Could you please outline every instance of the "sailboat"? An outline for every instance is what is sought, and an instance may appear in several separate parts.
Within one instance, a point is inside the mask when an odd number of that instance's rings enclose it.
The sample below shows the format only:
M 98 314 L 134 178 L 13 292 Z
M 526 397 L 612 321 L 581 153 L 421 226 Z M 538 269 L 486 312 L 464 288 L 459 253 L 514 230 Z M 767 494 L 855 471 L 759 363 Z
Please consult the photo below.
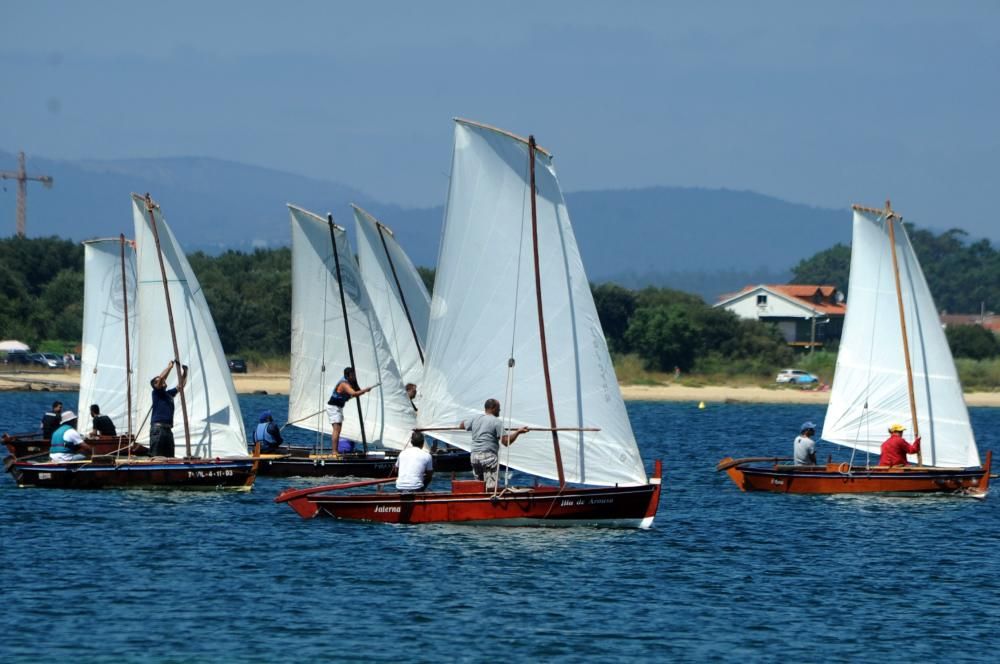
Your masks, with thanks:
M 531 429 L 499 454 L 501 466 L 557 482 L 514 487 L 504 472 L 505 485 L 488 490 L 481 480 L 452 480 L 451 491 L 346 493 L 341 490 L 387 480 L 285 491 L 276 498 L 306 518 L 321 516 L 394 523 L 436 522 L 549 525 L 595 524 L 649 528 L 658 509 L 662 465 L 656 461 L 653 477 L 648 478 L 626 413 L 550 153 L 526 139 L 486 125 L 460 119 L 456 121 L 451 181 L 429 326 L 418 427 L 462 449 L 471 449 L 469 434 L 455 425 L 482 412 L 484 399 L 503 395 L 507 427 Z
M 126 349 L 134 350 L 136 269 L 134 245 L 123 236 L 84 241 L 84 311 L 78 415 L 78 429 L 97 454 L 113 453 L 130 444 L 131 423 L 135 414 L 129 390 L 122 390 L 122 381 L 126 374 Z M 48 454 L 50 441 L 37 434 L 23 436 L 8 436 L 3 440 L 11 454 L 17 458 Z M 115 424 L 120 435 L 112 437 L 86 436 L 92 427 L 89 405 L 100 404 L 103 414 L 109 416 Z M 130 329 L 130 339 L 125 339 L 126 329 Z M 129 326 L 123 321 L 127 311 Z M 130 358 L 134 364 L 134 352 Z
M 396 239 L 393 231 L 359 206 L 353 206 L 357 232 L 358 260 L 360 276 L 371 301 L 375 315 L 383 331 L 404 383 L 419 386 L 423 373 L 427 332 L 430 314 L 430 297 L 419 273 Z M 433 459 L 435 471 L 456 472 L 471 471 L 469 453 L 451 447 L 434 445 Z
M 332 214 L 325 218 L 289 204 L 292 232 L 292 311 L 291 366 L 288 424 L 315 433 L 313 448 L 293 447 L 288 455 L 262 461 L 261 473 L 279 475 L 389 477 L 396 461 L 387 451 L 403 449 L 416 425 L 415 411 L 407 396 L 398 369 L 362 281 L 344 229 L 333 222 Z M 330 449 L 324 449 L 324 437 L 331 429 L 325 406 L 345 367 L 353 367 L 363 385 L 376 385 L 374 390 L 346 404 L 341 436 L 355 443 L 357 452 L 341 454 L 336 451 L 338 441 L 333 441 Z
M 852 450 L 850 461 L 813 466 L 752 465 L 761 459 L 723 459 L 719 465 L 742 490 L 787 493 L 960 493 L 977 497 L 986 496 L 990 480 L 991 452 L 982 465 L 954 362 L 930 292 L 902 221 L 887 202 L 884 209 L 853 205 L 853 233 L 849 288 L 849 301 L 822 438 Z M 899 421 L 914 436 L 922 438 L 917 464 L 891 468 L 877 466 L 882 441 L 886 438 L 889 425 Z
M 132 195 L 136 242 L 135 344 L 136 416 L 143 415 L 134 430 L 137 443 L 149 443 L 148 414 L 152 408 L 148 378 L 159 374 L 170 360 L 190 366 L 186 386 L 178 392 L 179 418 L 174 418 L 177 443 L 184 451 L 184 458 L 135 457 L 128 448 L 115 455 L 96 455 L 86 461 L 62 462 L 14 461 L 7 466 L 20 486 L 72 488 L 137 487 L 216 488 L 251 489 L 256 473 L 256 460 L 246 454 L 246 439 L 238 401 L 222 348 L 204 294 L 173 233 L 163 219 L 158 205 L 148 196 Z M 133 395 L 131 347 L 122 349 L 118 366 L 120 388 L 129 400 Z M 103 292 L 104 298 L 130 303 L 126 278 L 122 279 L 123 293 Z M 130 311 L 122 311 L 123 340 L 131 340 Z M 85 302 L 85 306 L 105 306 L 99 298 Z M 121 269 L 127 272 L 125 252 L 121 252 Z

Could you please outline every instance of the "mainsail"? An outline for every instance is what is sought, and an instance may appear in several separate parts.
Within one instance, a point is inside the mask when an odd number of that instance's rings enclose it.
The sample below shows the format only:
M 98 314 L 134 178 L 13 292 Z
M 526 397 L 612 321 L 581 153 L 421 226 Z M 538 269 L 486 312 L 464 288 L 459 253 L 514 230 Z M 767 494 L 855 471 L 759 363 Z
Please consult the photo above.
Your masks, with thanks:
M 512 426 L 548 427 L 550 423 L 540 350 L 531 229 L 528 144 L 522 139 L 490 127 L 457 120 L 451 179 L 431 312 L 419 423 L 422 428 L 454 425 L 482 412 L 486 398 L 500 398 L 504 412 L 501 417 Z M 596 432 L 561 432 L 559 437 L 566 481 L 597 485 L 644 484 L 647 479 L 617 381 L 550 154 L 535 151 L 540 278 L 557 426 L 601 429 Z M 531 432 L 501 452 L 501 462 L 526 472 L 555 480 L 558 476 L 550 432 Z M 467 450 L 470 441 L 465 433 L 445 432 L 434 435 Z
M 359 207 L 353 206 L 357 230 L 358 258 L 361 277 L 372 303 L 375 312 L 405 383 L 419 383 L 423 372 L 424 353 L 430 308 L 430 297 L 418 272 L 396 239 L 392 231 Z
M 889 425 L 897 422 L 914 432 L 911 412 L 888 224 L 894 223 L 900 287 L 912 366 L 914 394 L 924 464 L 945 467 L 979 466 L 980 461 L 956 369 L 940 320 L 922 271 L 905 230 L 898 218 L 856 208 L 854 214 L 848 309 L 845 320 L 831 395 L 822 434 L 825 440 L 878 455 Z
M 99 404 L 102 414 L 111 418 L 120 434 L 125 434 L 129 423 L 126 367 L 135 362 L 136 271 L 135 252 L 131 243 L 118 239 L 102 239 L 84 242 L 84 304 L 79 402 L 78 406 L 79 430 L 87 433 L 92 427 L 90 404 Z M 126 336 L 125 315 L 128 311 L 129 346 L 132 357 L 126 363 Z M 133 398 L 132 426 L 138 426 L 135 415 Z M 122 256 L 124 250 L 124 289 Z
M 232 379 L 216 328 L 200 285 L 176 239 L 157 207 L 148 212 L 144 197 L 133 195 L 133 210 L 136 238 L 138 289 L 137 337 L 139 341 L 135 377 L 138 415 L 146 423 L 138 433 L 138 442 L 148 444 L 150 428 L 147 415 L 151 408 L 150 379 L 161 373 L 173 356 L 169 319 L 152 224 L 155 220 L 166 276 L 181 362 L 189 366 L 188 380 L 184 390 L 187 406 L 192 456 L 203 458 L 247 456 L 246 437 L 241 413 Z M 184 453 L 185 438 L 180 399 L 178 395 L 173 430 L 178 455 Z M 175 385 L 179 375 L 176 367 L 168 379 L 168 386 Z
M 288 420 L 303 428 L 319 432 L 330 432 L 330 425 L 325 410 L 326 404 L 345 367 L 351 366 L 343 309 L 345 303 L 350 330 L 356 375 L 362 387 L 380 383 L 376 389 L 360 398 L 365 437 L 370 448 L 384 446 L 400 449 L 405 446 L 415 425 L 415 412 L 405 393 L 402 380 L 362 282 L 343 228 L 298 207 L 289 205 L 292 233 L 292 304 L 291 379 Z M 352 399 L 344 408 L 343 436 L 355 441 L 363 440 L 356 401 Z M 335 240 L 344 296 L 342 305 L 333 250 Z

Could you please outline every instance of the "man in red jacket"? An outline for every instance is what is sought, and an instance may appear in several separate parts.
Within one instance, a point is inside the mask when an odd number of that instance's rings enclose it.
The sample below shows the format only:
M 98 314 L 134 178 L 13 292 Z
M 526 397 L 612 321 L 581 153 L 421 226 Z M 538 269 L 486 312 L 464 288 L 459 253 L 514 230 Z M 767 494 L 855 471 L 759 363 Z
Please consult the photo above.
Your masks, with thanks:
M 920 437 L 917 437 L 912 444 L 907 443 L 903 437 L 904 426 L 898 424 L 892 424 L 889 428 L 890 437 L 881 445 L 881 455 L 879 463 L 880 466 L 892 466 L 907 465 L 907 454 L 917 454 L 920 450 Z

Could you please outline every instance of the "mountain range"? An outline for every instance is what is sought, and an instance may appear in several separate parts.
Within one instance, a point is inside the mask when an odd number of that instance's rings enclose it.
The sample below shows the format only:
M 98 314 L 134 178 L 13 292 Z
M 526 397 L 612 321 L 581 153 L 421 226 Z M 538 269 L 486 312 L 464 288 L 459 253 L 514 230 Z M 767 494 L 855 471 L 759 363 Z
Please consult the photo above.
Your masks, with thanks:
M 211 253 L 288 245 L 290 240 L 286 201 L 320 213 L 332 212 L 336 221 L 354 233 L 350 204 L 359 204 L 391 228 L 417 265 L 434 266 L 443 215 L 442 207 L 408 208 L 385 202 L 350 185 L 217 159 L 196 157 L 114 160 L 53 160 L 29 157 L 28 174 L 46 174 L 55 178 L 52 190 L 29 183 L 27 222 L 28 236 L 58 236 L 77 240 L 131 233 L 130 192 L 152 193 L 185 249 Z M 589 278 L 594 282 L 615 281 L 632 288 L 648 285 L 669 286 L 695 292 L 710 300 L 720 293 L 751 283 L 784 281 L 798 261 L 839 242 L 850 242 L 850 212 L 802 205 L 751 192 L 716 189 L 653 187 L 637 189 L 570 192 L 565 196 Z M 0 227 L 11 234 L 14 230 L 16 184 L 8 180 L 0 183 Z M 0 151 L 0 170 L 14 170 L 17 156 Z

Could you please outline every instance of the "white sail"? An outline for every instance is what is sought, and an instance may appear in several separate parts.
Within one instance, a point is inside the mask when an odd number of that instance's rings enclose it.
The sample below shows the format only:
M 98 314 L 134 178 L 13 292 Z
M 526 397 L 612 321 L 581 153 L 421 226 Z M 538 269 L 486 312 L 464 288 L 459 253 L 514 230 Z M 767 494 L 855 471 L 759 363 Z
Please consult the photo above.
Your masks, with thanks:
M 405 446 L 415 425 L 414 409 L 405 393 L 402 380 L 363 286 L 343 228 L 331 224 L 327 220 L 289 204 L 292 232 L 292 304 L 291 379 L 288 420 L 303 428 L 324 433 L 331 432 L 325 407 L 333 389 L 351 363 L 333 249 L 333 237 L 336 242 L 353 350 L 355 371 L 361 387 L 381 383 L 378 387 L 357 400 L 351 399 L 344 408 L 343 437 L 362 442 L 362 429 L 356 404 L 360 403 L 366 441 L 371 449 L 385 446 L 400 449 Z
M 432 304 L 419 422 L 420 427 L 450 426 L 482 412 L 487 397 L 502 400 L 502 418 L 513 426 L 550 427 L 540 349 L 531 232 L 528 147 L 524 140 L 492 128 L 459 120 L 456 124 L 450 188 Z M 646 475 L 620 392 L 550 154 L 536 151 L 536 173 L 538 234 L 544 316 L 556 422 L 559 427 L 599 427 L 599 432 L 561 432 L 559 438 L 566 481 L 598 485 L 645 484 Z M 558 477 L 550 432 L 531 432 L 501 452 L 501 461 L 519 470 L 553 479 Z M 468 450 L 467 435 L 448 432 L 434 435 Z M 505 397 L 508 374 L 508 359 L 514 357 L 512 398 Z
M 79 430 L 85 433 L 92 429 L 90 405 L 95 404 L 113 421 L 119 434 L 126 434 L 128 426 L 128 401 L 126 389 L 126 366 L 135 362 L 136 274 L 135 252 L 132 243 L 118 239 L 102 239 L 84 242 L 84 304 L 79 401 L 78 406 Z M 130 362 L 126 363 L 125 311 L 128 311 Z M 135 385 L 133 380 L 133 400 L 132 427 L 137 426 L 134 405 Z M 124 290 L 122 285 L 123 275 L 122 252 L 124 247 Z
M 395 238 L 393 232 L 359 207 L 353 206 L 357 230 L 358 256 L 361 277 L 404 382 L 419 384 L 423 371 L 423 356 L 430 311 L 430 297 L 418 272 Z
M 830 400 L 822 433 L 825 440 L 878 455 L 890 424 L 899 423 L 906 427 L 908 439 L 915 431 L 910 409 L 900 321 L 887 220 L 881 215 L 855 209 L 854 218 L 848 306 Z M 925 279 L 903 225 L 894 218 L 897 260 L 913 378 L 923 464 L 947 467 L 969 467 L 981 464 L 957 373 L 941 323 Z
M 246 435 L 236 393 L 215 325 L 200 285 L 176 239 L 157 208 L 153 211 L 165 268 L 180 360 L 190 368 L 184 392 L 187 407 L 192 457 L 247 457 Z M 133 194 L 133 210 L 136 238 L 138 289 L 137 339 L 138 348 L 135 376 L 138 415 L 145 423 L 138 435 L 139 443 L 148 444 L 150 427 L 148 417 L 151 407 L 150 380 L 162 372 L 174 355 L 159 259 L 153 233 L 153 222 L 142 197 Z M 174 435 L 177 457 L 185 454 L 185 434 L 180 393 L 175 399 Z M 176 368 L 168 378 L 168 388 L 176 385 L 179 375 Z

